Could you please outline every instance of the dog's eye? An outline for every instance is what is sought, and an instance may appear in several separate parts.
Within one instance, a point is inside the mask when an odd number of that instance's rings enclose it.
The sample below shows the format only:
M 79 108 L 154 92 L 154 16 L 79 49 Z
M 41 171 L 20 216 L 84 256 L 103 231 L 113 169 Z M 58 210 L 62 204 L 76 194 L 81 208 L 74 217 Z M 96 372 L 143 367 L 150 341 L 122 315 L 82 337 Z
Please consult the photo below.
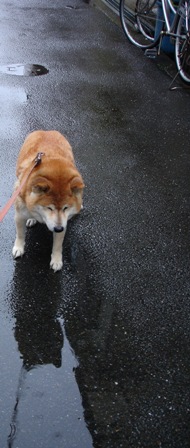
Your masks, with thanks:
M 49 206 L 47 206 L 47 208 L 48 210 L 53 211 L 53 207 Z
M 68 206 L 64 206 L 62 210 L 63 211 L 67 210 L 68 208 Z

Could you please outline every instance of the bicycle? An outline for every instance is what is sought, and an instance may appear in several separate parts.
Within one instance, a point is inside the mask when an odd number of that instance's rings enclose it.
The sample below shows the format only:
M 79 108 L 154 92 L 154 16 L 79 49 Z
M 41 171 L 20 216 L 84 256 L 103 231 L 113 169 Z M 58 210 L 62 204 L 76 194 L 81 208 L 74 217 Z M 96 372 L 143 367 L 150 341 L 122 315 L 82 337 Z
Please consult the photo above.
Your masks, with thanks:
M 130 42 L 148 52 L 149 50 L 153 49 L 154 53 L 160 54 L 161 46 L 164 38 L 171 40 L 174 46 L 175 59 L 178 72 L 184 82 L 190 84 L 190 0 L 179 0 L 179 2 L 175 3 L 170 0 L 120 0 L 120 18 L 124 32 Z

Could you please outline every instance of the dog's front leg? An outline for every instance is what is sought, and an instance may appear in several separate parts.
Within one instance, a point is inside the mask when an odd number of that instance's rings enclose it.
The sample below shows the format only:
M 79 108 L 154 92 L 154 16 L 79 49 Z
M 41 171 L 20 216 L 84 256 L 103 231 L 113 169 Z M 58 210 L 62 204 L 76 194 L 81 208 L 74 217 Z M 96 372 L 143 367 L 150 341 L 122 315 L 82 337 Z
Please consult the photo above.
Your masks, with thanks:
M 62 256 L 62 246 L 65 234 L 65 230 L 59 233 L 53 232 L 53 244 L 51 258 L 50 266 L 54 271 L 55 272 L 61 269 L 63 265 Z
M 17 258 L 23 255 L 24 253 L 25 238 L 26 222 L 26 218 L 23 217 L 16 213 L 15 217 L 16 231 L 16 238 L 12 252 L 14 258 Z

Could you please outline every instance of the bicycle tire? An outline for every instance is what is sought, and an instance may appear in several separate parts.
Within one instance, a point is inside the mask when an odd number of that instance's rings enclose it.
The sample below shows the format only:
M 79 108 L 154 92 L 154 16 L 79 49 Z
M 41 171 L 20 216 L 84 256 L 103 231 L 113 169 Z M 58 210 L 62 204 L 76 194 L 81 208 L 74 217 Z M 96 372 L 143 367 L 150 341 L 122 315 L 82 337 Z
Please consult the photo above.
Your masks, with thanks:
M 182 14 L 179 18 L 179 19 L 176 32 L 177 36 L 175 40 L 175 55 L 176 65 L 180 76 L 185 83 L 190 84 L 190 7 L 188 7 L 187 16 L 188 20 L 187 21 L 184 14 Z M 188 28 L 187 30 L 186 24 L 187 24 Z
M 138 47 L 145 49 L 152 48 L 156 46 L 159 39 L 160 32 L 156 34 L 155 32 L 157 23 L 157 4 L 155 0 L 120 0 L 120 8 L 119 6 L 121 23 L 125 34 L 129 41 Z

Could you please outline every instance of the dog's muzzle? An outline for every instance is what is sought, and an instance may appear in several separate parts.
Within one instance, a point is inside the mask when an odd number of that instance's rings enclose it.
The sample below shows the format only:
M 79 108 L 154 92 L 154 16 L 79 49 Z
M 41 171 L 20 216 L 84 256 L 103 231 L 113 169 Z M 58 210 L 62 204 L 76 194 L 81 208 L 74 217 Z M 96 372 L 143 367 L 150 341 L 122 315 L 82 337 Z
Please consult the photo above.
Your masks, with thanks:
M 61 226 L 56 226 L 55 228 L 54 226 L 54 231 L 57 233 L 59 233 L 63 231 L 65 229 Z

